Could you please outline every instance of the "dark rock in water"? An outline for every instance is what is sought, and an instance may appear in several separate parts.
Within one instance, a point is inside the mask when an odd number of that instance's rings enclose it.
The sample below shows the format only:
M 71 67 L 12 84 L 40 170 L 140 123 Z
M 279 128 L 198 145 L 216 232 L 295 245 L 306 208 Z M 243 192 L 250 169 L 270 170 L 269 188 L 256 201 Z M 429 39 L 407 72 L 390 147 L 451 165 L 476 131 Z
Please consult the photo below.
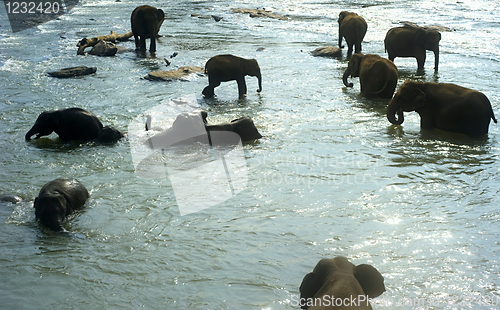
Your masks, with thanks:
M 332 46 L 324 46 L 311 51 L 311 54 L 314 56 L 333 57 L 338 57 L 342 55 L 342 50 L 339 48 Z
M 193 66 L 185 66 L 187 67 L 182 67 L 176 70 L 164 71 L 157 71 L 151 72 L 144 78 L 148 80 L 168 81 L 181 80 L 185 80 L 184 77 L 194 73 L 203 73 L 205 68 Z
M 118 49 L 114 43 L 108 42 L 101 40 L 94 46 L 93 46 L 89 54 L 99 56 L 113 56 L 117 53 Z
M 235 8 L 231 8 L 232 12 L 235 13 L 249 14 L 250 17 L 255 18 L 264 17 L 281 20 L 288 20 L 288 17 L 281 15 L 273 13 L 264 9 L 251 9 Z
M 16 204 L 22 201 L 23 199 L 21 197 L 14 195 L 4 195 L 0 196 L 0 202 L 9 202 L 13 204 Z
M 62 70 L 52 72 L 48 72 L 47 75 L 58 78 L 68 78 L 77 76 L 81 76 L 91 74 L 96 72 L 97 68 L 96 67 L 76 66 L 78 67 L 73 67 L 61 69 Z
M 219 16 L 213 15 L 211 15 L 212 18 L 217 22 L 218 22 L 224 18 Z

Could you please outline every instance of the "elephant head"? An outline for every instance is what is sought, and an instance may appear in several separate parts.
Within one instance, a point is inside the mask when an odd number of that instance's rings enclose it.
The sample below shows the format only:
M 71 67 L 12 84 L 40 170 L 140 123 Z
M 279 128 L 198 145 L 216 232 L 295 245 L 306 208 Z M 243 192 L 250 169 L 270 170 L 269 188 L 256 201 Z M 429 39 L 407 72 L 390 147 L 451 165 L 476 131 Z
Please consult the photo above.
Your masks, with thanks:
M 358 53 L 352 55 L 350 60 L 348 64 L 348 66 L 343 75 L 343 82 L 346 87 L 353 87 L 353 83 L 348 83 L 347 80 L 349 76 L 354 77 L 359 77 L 360 71 L 360 65 L 362 61 L 363 57 L 363 55 Z
M 246 75 L 251 76 L 257 77 L 258 81 L 258 87 L 257 92 L 261 92 L 262 90 L 262 78 L 260 68 L 256 59 L 248 59 L 245 64 L 244 71 Z
M 63 195 L 56 192 L 41 195 L 35 199 L 34 203 L 35 213 L 36 219 L 40 221 L 41 224 L 48 227 L 54 231 L 65 231 L 62 225 L 66 216 L 67 210 L 66 205 L 66 201 Z
M 350 262 L 345 257 L 339 256 L 332 259 L 323 259 L 318 262 L 313 271 L 305 276 L 299 288 L 301 295 L 300 297 L 302 309 L 310 308 L 306 301 L 315 300 L 320 300 L 325 301 L 324 297 L 337 297 L 350 299 L 349 297 L 358 299 L 360 296 L 366 296 L 363 304 L 360 298 L 359 303 L 360 307 L 366 303 L 364 309 L 369 307 L 368 299 L 374 298 L 380 296 L 385 290 L 384 279 L 377 269 L 370 265 L 364 264 L 356 266 Z M 325 309 L 321 305 L 317 305 L 314 309 Z
M 424 33 L 418 37 L 417 38 L 418 41 L 422 44 L 426 51 L 427 50 L 431 51 L 434 53 L 435 61 L 435 68 L 436 72 L 438 70 L 439 60 L 439 44 L 441 39 L 441 35 L 438 31 L 431 29 L 426 29 Z
M 32 128 L 27 132 L 25 136 L 25 140 L 30 140 L 33 135 L 37 134 L 36 139 L 40 138 L 41 136 L 45 136 L 50 134 L 58 128 L 59 124 L 59 119 L 56 115 L 56 112 L 53 111 L 49 112 L 43 112 L 39 115 Z
M 406 81 L 400 88 L 397 92 L 394 97 L 389 104 L 387 110 L 387 117 L 389 121 L 393 124 L 397 125 L 401 125 L 404 121 L 403 112 L 415 111 L 423 107 L 427 104 L 426 96 L 424 92 L 417 87 L 417 83 L 410 81 Z M 394 117 L 397 113 L 398 118 Z

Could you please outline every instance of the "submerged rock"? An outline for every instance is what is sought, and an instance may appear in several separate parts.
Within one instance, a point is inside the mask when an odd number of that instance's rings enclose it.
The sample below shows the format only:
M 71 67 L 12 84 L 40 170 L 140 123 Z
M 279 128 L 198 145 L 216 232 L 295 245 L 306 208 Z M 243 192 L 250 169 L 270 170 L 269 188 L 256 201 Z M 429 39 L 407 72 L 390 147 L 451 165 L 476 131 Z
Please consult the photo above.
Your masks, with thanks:
M 276 19 L 281 20 L 288 20 L 288 17 L 281 15 L 273 13 L 264 9 L 251 9 L 237 8 L 233 8 L 231 9 L 233 13 L 238 13 L 249 14 L 249 16 L 253 18 L 264 17 Z
M 58 78 L 68 78 L 77 76 L 81 76 L 91 74 L 96 72 L 97 68 L 95 67 L 78 66 L 76 67 L 65 68 L 58 71 L 48 72 L 47 75 Z
M 312 51 L 311 50 L 311 55 L 315 56 L 332 57 L 338 57 L 342 55 L 342 50 L 339 48 L 332 46 L 323 46 L 325 47 L 320 47 Z
M 149 75 L 144 78 L 149 80 L 168 81 L 181 80 L 185 80 L 184 77 L 194 73 L 203 73 L 205 68 L 194 66 L 186 66 L 180 68 L 176 70 L 162 71 L 154 71 L 148 74 Z
M 89 53 L 89 54 L 99 56 L 113 56 L 117 53 L 118 49 L 114 43 L 108 42 L 101 40 L 94 46 L 93 46 Z

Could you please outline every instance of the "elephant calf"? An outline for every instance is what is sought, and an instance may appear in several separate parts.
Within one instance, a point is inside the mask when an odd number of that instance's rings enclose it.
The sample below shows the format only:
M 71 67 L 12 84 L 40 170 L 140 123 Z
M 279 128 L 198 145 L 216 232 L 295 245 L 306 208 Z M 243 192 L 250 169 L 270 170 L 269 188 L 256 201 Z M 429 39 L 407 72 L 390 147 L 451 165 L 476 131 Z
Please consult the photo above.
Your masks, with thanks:
M 70 108 L 53 111 L 47 111 L 43 112 L 39 115 L 32 128 L 25 135 L 25 140 L 31 140 L 31 137 L 36 134 L 35 140 L 43 136 L 49 135 L 53 132 L 57 133 L 61 140 L 66 141 L 82 141 L 95 140 L 100 143 L 110 143 L 115 142 L 124 137 L 123 133 L 109 126 L 104 127 L 97 117 L 92 113 L 80 108 Z
M 482 136 L 488 133 L 489 126 L 491 118 L 496 124 L 497 122 L 490 101 L 483 93 L 453 84 L 445 83 L 420 83 L 408 80 L 401 86 L 388 106 L 387 113 L 387 118 L 392 124 L 399 125 L 404 122 L 403 112 L 415 111 L 421 116 L 421 129 L 429 129 L 436 128 L 445 131 L 465 134 L 472 136 Z
M 153 149 L 159 149 L 179 143 L 198 142 L 209 144 L 213 142 L 213 132 L 235 132 L 238 136 L 234 135 L 238 140 L 245 141 L 249 141 L 262 138 L 262 136 L 258 131 L 251 118 L 244 116 L 227 123 L 212 125 L 207 125 L 206 119 L 207 115 L 207 111 L 196 111 L 189 113 L 183 113 L 178 116 L 170 128 L 166 129 L 150 138 L 144 144 Z M 148 114 L 146 125 L 146 130 L 151 129 L 151 118 Z M 232 144 L 240 142 L 233 140 L 231 136 L 225 135 L 222 139 L 229 137 Z M 217 141 L 223 143 L 225 141 Z M 222 136 L 215 134 L 219 137 Z
M 165 17 L 163 10 L 150 6 L 146 5 L 142 5 L 135 8 L 131 15 L 131 28 L 134 36 L 136 48 L 142 50 L 146 50 L 146 46 L 145 39 L 150 37 L 150 52 L 156 52 L 156 38 L 163 22 Z
M 302 309 L 318 310 L 323 309 L 372 309 L 368 299 L 377 297 L 385 291 L 384 278 L 373 266 L 364 264 L 356 266 L 350 262 L 345 257 L 339 256 L 332 259 L 323 259 L 318 262 L 313 271 L 305 276 L 300 286 L 300 305 Z
M 257 77 L 258 81 L 258 88 L 257 92 L 261 92 L 262 88 L 262 78 L 260 68 L 256 59 L 247 59 L 231 55 L 217 55 L 208 60 L 205 66 L 205 73 L 208 74 L 209 84 L 201 93 L 207 98 L 212 98 L 214 95 L 214 88 L 218 86 L 223 82 L 235 80 L 237 81 L 239 93 L 239 97 L 245 96 L 247 92 L 247 88 L 245 78 L 246 75 Z
M 343 78 L 343 82 L 346 87 L 353 87 L 353 84 L 346 81 L 349 76 L 355 77 L 359 77 L 361 92 L 364 97 L 369 97 L 392 98 L 397 84 L 398 76 L 398 70 L 392 61 L 381 57 L 377 55 L 369 54 L 365 55 L 356 53 L 357 54 L 352 55 L 347 68 L 344 73 Z
M 342 43 L 342 38 L 345 38 L 346 42 L 348 46 L 348 51 L 347 56 L 352 56 L 353 45 L 355 49 L 355 53 L 360 53 L 362 49 L 361 44 L 363 40 L 367 30 L 367 24 L 364 18 L 353 12 L 342 11 L 339 15 L 338 23 L 339 25 L 339 35 L 338 42 L 339 48 L 343 48 Z
M 82 208 L 85 203 L 90 196 L 87 190 L 82 183 L 75 179 L 65 178 L 59 178 L 45 184 L 40 191 L 38 196 L 34 201 L 35 215 L 42 225 L 49 227 L 51 230 L 60 232 L 65 230 L 62 225 L 66 218 L 68 216 L 77 210 Z
M 426 51 L 429 50 L 434 52 L 435 60 L 435 71 L 438 71 L 439 59 L 439 43 L 441 39 L 441 35 L 438 31 L 430 29 L 426 29 L 419 27 L 405 26 L 390 29 L 387 33 L 384 42 L 386 51 L 388 52 L 388 57 L 392 62 L 397 57 L 412 57 L 416 58 L 419 70 L 423 69 L 426 58 Z

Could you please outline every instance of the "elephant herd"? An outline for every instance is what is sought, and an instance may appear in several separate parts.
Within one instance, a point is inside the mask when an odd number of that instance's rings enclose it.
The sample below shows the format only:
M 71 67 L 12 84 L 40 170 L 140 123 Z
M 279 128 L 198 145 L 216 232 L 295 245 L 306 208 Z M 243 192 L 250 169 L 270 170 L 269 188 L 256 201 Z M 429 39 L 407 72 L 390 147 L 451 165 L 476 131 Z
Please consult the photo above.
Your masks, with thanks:
M 361 44 L 368 28 L 365 20 L 355 13 L 343 11 L 339 16 L 339 47 L 342 48 L 342 39 L 346 41 L 350 60 L 342 78 L 345 87 L 353 87 L 353 83 L 348 82 L 348 77 L 359 77 L 362 96 L 370 98 L 376 97 L 390 99 L 387 110 L 387 118 L 392 124 L 401 125 L 404 120 L 403 112 L 416 111 L 420 116 L 422 129 L 437 128 L 446 131 L 478 136 L 487 135 L 490 121 L 496 121 L 489 99 L 480 92 L 453 84 L 441 83 L 422 83 L 411 81 L 405 81 L 394 95 L 398 79 L 398 70 L 393 61 L 396 57 L 416 57 L 419 69 L 423 69 L 427 49 L 435 53 L 435 70 L 438 70 L 440 32 L 408 26 L 393 28 L 388 31 L 384 41 L 388 59 L 372 54 L 361 55 Z M 313 271 L 305 276 L 300 287 L 300 306 L 304 309 L 326 309 L 331 307 L 315 304 L 317 300 L 328 301 L 324 296 L 334 296 L 347 299 L 353 296 L 365 296 L 364 301 L 358 300 L 357 309 L 372 309 L 367 299 L 377 297 L 385 291 L 383 276 L 371 265 L 355 266 L 342 256 L 331 259 L 323 259 L 316 266 Z M 124 137 L 122 132 L 102 124 L 96 116 L 78 107 L 54 111 L 47 111 L 40 114 L 32 128 L 24 136 L 29 141 L 35 134 L 35 139 L 56 132 L 62 141 L 84 141 L 93 140 L 99 143 L 113 143 Z M 77 179 L 59 178 L 44 185 L 34 202 L 36 220 L 55 231 L 64 232 L 63 223 L 68 216 L 83 206 L 89 197 L 88 191 Z M 214 89 L 222 82 L 236 80 L 240 97 L 247 93 L 245 75 L 253 76 L 258 78 L 258 92 L 262 91 L 262 78 L 259 65 L 255 59 L 246 59 L 232 55 L 217 55 L 208 60 L 204 71 L 208 75 L 209 85 L 202 90 L 203 97 L 210 98 L 214 96 Z M 131 24 L 137 50 L 146 50 L 146 38 L 150 39 L 150 52 L 156 52 L 156 37 L 165 17 L 163 10 L 149 6 L 139 6 L 131 13 Z M 243 141 L 262 138 L 249 117 L 243 117 L 226 124 L 206 125 L 207 112 L 201 111 L 199 115 L 205 131 L 232 131 L 237 133 Z M 173 133 L 187 131 L 192 124 L 193 115 L 180 115 L 171 127 L 144 143 L 152 147 L 169 139 Z M 146 130 L 151 130 L 150 116 L 146 123 Z M 337 306 L 341 309 L 350 307 L 345 305 Z
M 387 33 L 384 42 L 388 55 L 388 59 L 373 54 L 361 55 L 361 43 L 367 31 L 367 25 L 365 20 L 355 13 L 342 11 L 339 16 L 339 47 L 342 47 L 342 36 L 347 41 L 349 62 L 343 76 L 343 82 L 346 87 L 353 87 L 353 83 L 348 83 L 348 77 L 359 77 L 361 92 L 364 97 L 371 98 L 378 97 L 392 100 L 388 103 L 387 118 L 392 124 L 400 125 L 404 122 L 403 112 L 415 111 L 420 115 L 422 129 L 432 129 L 436 128 L 444 131 L 458 133 L 476 137 L 484 136 L 488 133 L 490 120 L 497 122 L 490 102 L 486 96 L 480 92 L 453 84 L 447 83 L 419 83 L 412 81 L 404 82 L 394 96 L 398 78 L 398 70 L 393 61 L 397 57 L 412 57 L 416 58 L 419 70 L 423 69 L 427 50 L 433 51 L 435 58 L 435 70 L 438 71 L 439 59 L 439 43 L 441 39 L 441 34 L 435 30 L 411 26 L 398 27 L 390 29 Z M 356 54 L 352 55 L 353 45 Z

